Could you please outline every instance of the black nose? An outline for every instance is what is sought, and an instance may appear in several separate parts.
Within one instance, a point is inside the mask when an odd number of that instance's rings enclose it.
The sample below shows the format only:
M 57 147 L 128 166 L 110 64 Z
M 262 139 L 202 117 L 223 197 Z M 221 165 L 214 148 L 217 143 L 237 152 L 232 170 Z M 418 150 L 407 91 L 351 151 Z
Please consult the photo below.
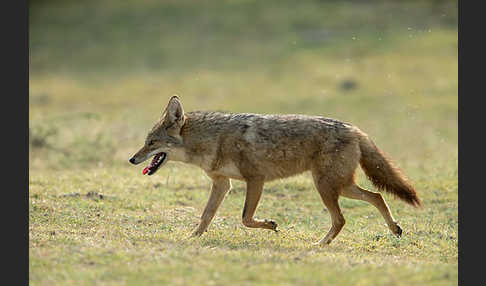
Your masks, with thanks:
M 135 161 L 134 157 L 133 159 L 132 157 L 129 161 L 130 163 L 135 164 L 136 164 Z

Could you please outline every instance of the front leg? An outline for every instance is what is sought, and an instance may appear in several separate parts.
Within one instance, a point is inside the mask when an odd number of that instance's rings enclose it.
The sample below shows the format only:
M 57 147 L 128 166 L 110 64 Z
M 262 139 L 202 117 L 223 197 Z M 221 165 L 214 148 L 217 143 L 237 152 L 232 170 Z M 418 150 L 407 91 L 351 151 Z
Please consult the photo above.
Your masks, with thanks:
M 252 178 L 251 180 L 247 180 L 247 191 L 246 196 L 245 203 L 242 216 L 242 221 L 245 226 L 252 228 L 260 228 L 269 229 L 273 230 L 277 232 L 277 225 L 274 221 L 265 219 L 266 220 L 258 220 L 253 218 L 255 212 L 263 191 L 264 180 Z
M 211 176 L 212 180 L 213 180 L 211 192 L 209 199 L 201 217 L 201 220 L 199 225 L 192 235 L 195 236 L 199 236 L 203 234 L 207 229 L 223 199 L 226 194 L 231 188 L 231 184 L 229 178 L 220 176 Z

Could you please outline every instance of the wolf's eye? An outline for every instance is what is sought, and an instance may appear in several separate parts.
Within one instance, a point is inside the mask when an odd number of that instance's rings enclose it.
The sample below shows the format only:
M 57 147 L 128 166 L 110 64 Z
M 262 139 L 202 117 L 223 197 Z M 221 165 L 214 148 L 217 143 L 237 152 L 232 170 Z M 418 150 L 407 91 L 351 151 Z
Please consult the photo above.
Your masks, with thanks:
M 152 141 L 149 141 L 148 145 L 151 146 L 154 144 L 154 140 L 150 140 Z

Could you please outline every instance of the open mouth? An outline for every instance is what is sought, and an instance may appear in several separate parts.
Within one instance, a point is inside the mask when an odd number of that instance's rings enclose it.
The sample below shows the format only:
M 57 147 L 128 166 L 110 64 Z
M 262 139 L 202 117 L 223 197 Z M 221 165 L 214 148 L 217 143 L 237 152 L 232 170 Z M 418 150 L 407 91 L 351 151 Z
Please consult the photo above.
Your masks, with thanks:
M 144 175 L 146 174 L 151 175 L 153 174 L 166 162 L 167 154 L 163 152 L 156 154 L 149 165 L 143 169 L 143 173 Z

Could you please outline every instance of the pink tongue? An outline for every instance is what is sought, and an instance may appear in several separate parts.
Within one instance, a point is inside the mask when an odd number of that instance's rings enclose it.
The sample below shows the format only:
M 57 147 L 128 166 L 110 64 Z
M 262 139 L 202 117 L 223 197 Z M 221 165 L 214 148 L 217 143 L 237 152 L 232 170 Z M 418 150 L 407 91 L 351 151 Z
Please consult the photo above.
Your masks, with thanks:
M 144 176 L 149 170 L 149 167 L 145 167 L 143 170 L 142 174 L 143 173 Z

